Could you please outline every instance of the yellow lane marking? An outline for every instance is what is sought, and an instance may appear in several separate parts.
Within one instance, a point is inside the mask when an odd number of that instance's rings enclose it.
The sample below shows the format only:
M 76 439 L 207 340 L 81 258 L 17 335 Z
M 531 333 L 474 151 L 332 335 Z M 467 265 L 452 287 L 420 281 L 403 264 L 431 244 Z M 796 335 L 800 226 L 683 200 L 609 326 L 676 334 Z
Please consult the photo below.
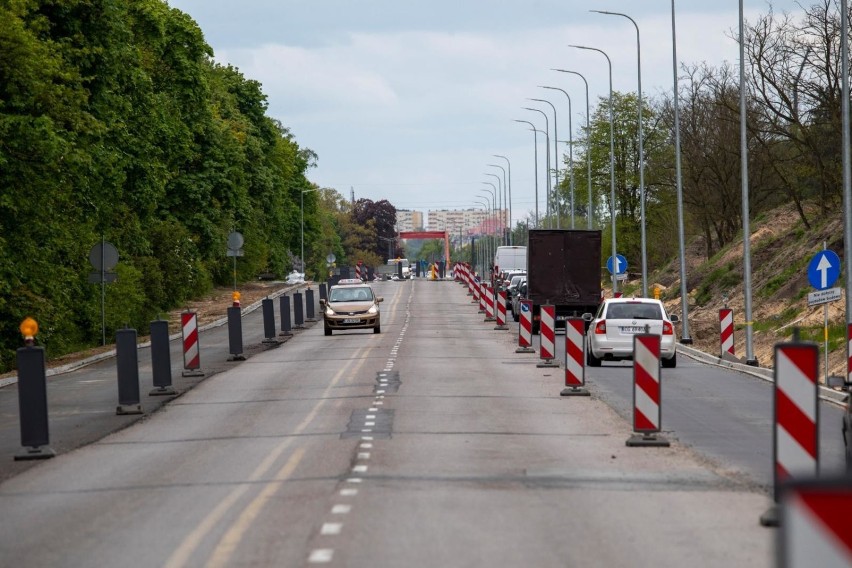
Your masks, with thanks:
M 293 472 L 305 454 L 305 448 L 297 448 L 286 463 L 275 476 L 274 482 L 268 483 L 249 505 L 245 508 L 237 520 L 222 538 L 214 551 L 212 556 L 207 563 L 207 568 L 218 568 L 224 566 L 228 566 L 232 557 L 243 537 L 268 502 Z
M 249 477 L 249 483 L 241 484 L 232 490 L 202 521 L 183 541 L 164 564 L 165 568 L 182 568 L 188 564 L 192 556 L 198 548 L 203 540 L 256 481 L 263 477 L 291 444 L 294 438 L 288 438 L 275 447 L 270 453 L 258 466 Z M 332 381 L 324 391 L 322 397 L 302 422 L 298 425 L 293 434 L 296 435 L 304 431 L 317 414 L 326 401 L 327 397 L 336 386 L 352 364 L 358 362 L 352 370 L 354 375 L 368 359 L 367 355 L 374 347 L 367 346 L 356 351 L 352 359 L 337 372 Z

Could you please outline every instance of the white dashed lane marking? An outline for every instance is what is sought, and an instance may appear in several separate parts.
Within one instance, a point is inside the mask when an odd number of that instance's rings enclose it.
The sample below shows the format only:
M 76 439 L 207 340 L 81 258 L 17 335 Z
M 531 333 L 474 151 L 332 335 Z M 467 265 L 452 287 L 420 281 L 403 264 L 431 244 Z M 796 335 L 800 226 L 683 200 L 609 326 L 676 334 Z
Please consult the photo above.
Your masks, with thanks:
M 312 551 L 309 557 L 308 561 L 311 563 L 329 563 L 333 560 L 334 549 L 317 549 Z

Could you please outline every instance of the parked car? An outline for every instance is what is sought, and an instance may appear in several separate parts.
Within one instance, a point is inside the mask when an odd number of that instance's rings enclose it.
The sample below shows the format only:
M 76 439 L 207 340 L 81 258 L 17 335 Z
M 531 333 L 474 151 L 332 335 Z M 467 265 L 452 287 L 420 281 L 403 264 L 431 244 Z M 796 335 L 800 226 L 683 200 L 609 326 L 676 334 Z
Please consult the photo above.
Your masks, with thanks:
M 512 303 L 511 301 L 513 320 L 517 323 L 520 319 L 520 301 L 526 298 L 527 290 L 527 281 L 525 277 L 518 283 L 517 292 L 512 297 Z
M 526 276 L 526 270 L 515 269 L 509 270 L 501 271 L 499 282 L 503 289 L 507 289 L 511 284 L 512 279 L 518 276 Z
M 674 331 L 674 324 L 679 321 L 676 315 L 668 316 L 662 302 L 654 299 L 608 298 L 603 301 L 589 327 L 587 334 L 588 341 L 587 364 L 591 367 L 600 367 L 602 360 L 622 360 L 633 359 L 633 335 L 645 333 L 659 334 L 661 338 L 661 362 L 663 367 L 676 367 L 676 339 Z
M 325 336 L 330 336 L 334 330 L 365 329 L 371 329 L 377 334 L 381 332 L 379 305 L 384 298 L 375 296 L 371 287 L 358 279 L 345 279 L 330 288 L 327 300 L 321 298 L 320 303 L 323 314 Z
M 526 274 L 524 273 L 512 276 L 506 288 L 507 294 L 507 310 L 514 314 L 513 299 L 518 292 L 518 287 L 526 278 Z

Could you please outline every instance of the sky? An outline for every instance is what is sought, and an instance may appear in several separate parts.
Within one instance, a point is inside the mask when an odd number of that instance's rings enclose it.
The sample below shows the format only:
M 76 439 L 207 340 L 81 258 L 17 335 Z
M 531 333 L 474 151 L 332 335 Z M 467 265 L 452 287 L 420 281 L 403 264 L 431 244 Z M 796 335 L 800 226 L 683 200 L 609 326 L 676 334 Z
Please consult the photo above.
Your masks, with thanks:
M 621 92 L 637 90 L 637 44 L 635 27 L 624 17 L 590 13 L 591 9 L 625 13 L 636 21 L 640 31 L 642 88 L 645 97 L 670 95 L 673 89 L 671 1 L 662 0 L 420 0 L 168 0 L 170 5 L 189 14 L 199 24 L 219 63 L 237 66 L 246 77 L 261 82 L 269 104 L 268 114 L 288 127 L 300 146 L 314 151 L 319 158 L 307 177 L 319 186 L 333 188 L 348 198 L 387 199 L 398 209 L 418 210 L 484 208 L 483 200 L 504 202 L 508 192 L 501 179 L 511 168 L 511 202 L 514 221 L 524 219 L 535 207 L 535 146 L 529 126 L 514 120 L 528 120 L 544 131 L 545 117 L 522 107 L 533 106 L 546 112 L 551 134 L 554 124 L 552 107 L 528 98 L 548 99 L 555 107 L 560 152 L 567 153 L 570 121 L 576 138 L 586 118 L 586 96 L 582 78 L 551 70 L 555 67 L 579 72 L 588 80 L 591 109 L 610 92 L 608 66 L 603 54 L 569 47 L 572 43 L 602 49 L 612 61 L 612 88 Z M 733 0 L 677 0 L 676 5 L 677 58 L 680 64 L 738 62 L 738 2 Z M 747 22 L 768 11 L 802 13 L 795 0 L 743 0 Z M 544 137 L 539 135 L 539 210 L 544 212 Z M 561 91 L 541 89 L 541 84 L 565 90 L 572 102 Z

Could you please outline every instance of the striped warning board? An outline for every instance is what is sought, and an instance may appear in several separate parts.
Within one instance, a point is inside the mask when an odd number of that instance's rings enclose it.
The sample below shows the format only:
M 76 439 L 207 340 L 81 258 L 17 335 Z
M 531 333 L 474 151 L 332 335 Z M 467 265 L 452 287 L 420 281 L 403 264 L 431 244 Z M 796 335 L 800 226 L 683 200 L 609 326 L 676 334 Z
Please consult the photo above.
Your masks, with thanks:
M 787 568 L 852 568 L 852 525 L 847 518 L 852 508 L 852 478 L 798 482 L 786 486 L 782 492 L 781 509 L 782 516 L 778 550 L 779 556 L 778 565 Z
M 816 477 L 818 469 L 818 347 L 811 343 L 780 343 L 775 346 L 774 442 L 776 498 L 779 485 L 793 478 Z
M 734 337 L 733 310 L 729 308 L 724 308 L 719 310 L 720 329 L 720 349 L 722 357 L 725 352 L 735 356 Z
M 540 356 L 541 362 L 537 364 L 537 367 L 558 367 L 558 363 L 554 363 L 555 355 L 555 305 L 542 305 L 540 308 Z
M 200 351 L 197 318 L 197 312 L 186 311 L 181 313 L 182 334 L 184 369 L 183 376 L 190 376 L 198 374 L 204 374 L 200 372 L 201 363 L 200 360 Z
M 660 366 L 661 336 L 654 334 L 639 334 L 634 336 L 633 343 L 633 363 L 634 385 L 633 394 L 634 418 L 633 429 L 636 434 L 627 440 L 627 446 L 670 446 L 668 440 L 658 434 L 661 429 L 661 379 Z

